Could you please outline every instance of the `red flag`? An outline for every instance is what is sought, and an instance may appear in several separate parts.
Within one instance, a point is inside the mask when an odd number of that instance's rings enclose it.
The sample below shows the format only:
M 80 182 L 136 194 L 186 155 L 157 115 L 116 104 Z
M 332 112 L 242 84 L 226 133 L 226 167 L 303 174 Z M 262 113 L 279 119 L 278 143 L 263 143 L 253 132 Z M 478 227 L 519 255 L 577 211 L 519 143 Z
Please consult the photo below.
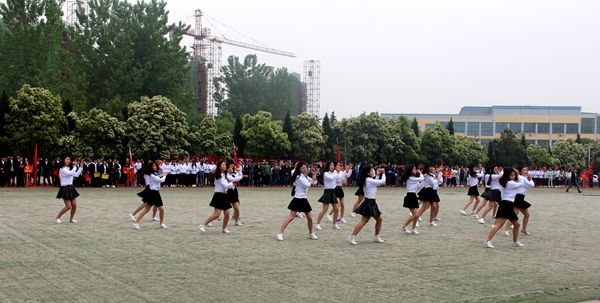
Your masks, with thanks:
M 133 166 L 133 162 L 132 155 L 131 147 L 129 145 L 129 158 L 130 162 L 129 163 L 131 164 L 129 164 L 131 168 Z
M 134 179 L 135 177 L 133 167 L 133 161 L 131 148 L 129 145 L 129 158 L 130 162 L 129 163 L 128 171 L 129 177 L 128 175 L 129 184 L 133 184 Z
M 37 144 L 35 144 L 34 151 L 33 166 L 34 164 L 34 181 L 33 185 L 35 185 L 37 184 L 37 180 L 38 164 L 38 149 Z
M 336 138 L 336 143 L 337 157 L 337 161 L 340 162 L 341 162 L 341 156 L 340 149 L 339 140 L 340 139 Z
M 233 145 L 233 158 L 235 167 L 238 168 L 238 160 L 236 151 L 236 147 L 234 143 Z

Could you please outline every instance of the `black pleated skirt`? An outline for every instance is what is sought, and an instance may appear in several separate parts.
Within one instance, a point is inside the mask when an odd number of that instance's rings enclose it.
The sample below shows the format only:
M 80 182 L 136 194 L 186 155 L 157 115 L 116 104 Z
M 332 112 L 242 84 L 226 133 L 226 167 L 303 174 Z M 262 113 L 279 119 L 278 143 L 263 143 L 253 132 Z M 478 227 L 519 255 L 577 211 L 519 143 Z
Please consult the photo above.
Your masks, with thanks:
M 80 196 L 79 195 L 79 194 L 73 185 L 66 185 L 68 186 L 63 186 L 59 187 L 59 190 L 56 198 L 59 199 L 68 200 L 72 200 Z
M 355 196 L 364 196 L 364 191 L 363 187 L 359 187 L 355 193 Z
M 403 207 L 411 209 L 419 208 L 418 198 L 417 197 L 416 193 L 409 192 L 404 198 L 404 200 Z
M 434 200 L 431 202 L 434 202 L 439 203 L 440 201 L 439 195 L 438 194 L 438 190 L 436 189 L 433 190 Z
M 434 202 L 435 198 L 434 192 L 433 188 L 429 187 L 428 187 L 421 189 L 418 195 L 418 200 L 426 202 Z
M 143 202 L 158 207 L 163 206 L 163 203 L 162 198 L 159 191 L 155 190 L 151 190 L 149 189 L 144 195 L 142 199 Z
M 239 197 L 238 191 L 237 188 L 233 188 L 235 189 L 228 189 L 227 192 L 227 197 L 230 203 L 236 203 L 240 202 Z
M 514 206 L 521 209 L 527 209 L 532 205 L 526 201 L 525 200 L 525 196 L 522 194 L 517 194 L 515 197 Z
M 471 196 L 476 196 L 476 197 L 480 195 L 478 189 L 478 188 L 476 185 L 474 186 L 469 187 L 468 194 L 466 195 Z
M 293 200 L 289 203 L 288 208 L 290 210 L 298 212 L 302 212 L 304 213 L 312 211 L 312 209 L 307 199 L 305 198 L 293 198 Z
M 336 186 L 335 190 L 335 194 L 337 198 L 344 198 L 344 192 L 341 186 Z
M 518 218 L 514 210 L 514 203 L 509 201 L 501 201 L 500 203 L 499 201 L 499 206 L 496 214 L 496 218 L 505 218 L 512 221 L 514 220 L 518 220 Z
M 355 211 L 355 213 L 359 214 L 365 217 L 378 217 L 381 215 L 381 211 L 379 209 L 375 199 L 365 199 Z
M 147 193 L 150 189 L 149 190 L 149 185 L 146 185 L 142 191 L 138 193 L 137 192 L 137 196 L 138 196 L 143 199 Z
M 489 201 L 498 202 L 498 203 L 502 201 L 501 193 L 500 190 L 490 190 L 488 198 Z
M 231 203 L 229 200 L 228 195 L 225 193 L 215 192 L 210 203 L 210 206 L 218 209 L 225 210 L 232 208 Z
M 337 198 L 335 193 L 335 189 L 325 189 L 323 194 L 319 199 L 318 201 L 322 203 L 329 204 L 336 204 L 337 202 Z
M 489 187 L 486 187 L 484 191 L 481 195 L 481 197 L 487 200 L 491 199 L 490 198 L 490 194 L 491 190 Z

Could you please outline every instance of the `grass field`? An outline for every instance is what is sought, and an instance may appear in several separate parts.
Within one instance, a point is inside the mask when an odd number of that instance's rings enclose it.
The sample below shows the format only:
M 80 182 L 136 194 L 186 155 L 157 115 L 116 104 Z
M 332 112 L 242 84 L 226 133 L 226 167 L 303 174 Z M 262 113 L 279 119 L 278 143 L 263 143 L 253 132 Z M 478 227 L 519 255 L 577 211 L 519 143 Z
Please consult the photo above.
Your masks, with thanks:
M 285 233 L 286 240 L 278 243 L 274 236 L 287 212 L 289 189 L 240 189 L 244 227 L 229 227 L 233 234 L 223 235 L 218 227 L 210 228 L 205 235 L 198 232 L 197 225 L 212 211 L 208 205 L 213 189 L 166 189 L 161 192 L 165 201 L 167 230 L 162 230 L 147 216 L 141 223 L 142 230 L 134 231 L 126 215 L 140 203 L 132 189 L 104 190 L 98 189 L 80 189 L 78 224 L 53 224 L 53 218 L 62 205 L 54 189 L 0 190 L 0 302 L 293 302 L 575 302 L 600 298 L 600 230 L 597 223 L 600 216 L 600 193 L 589 191 L 581 195 L 555 190 L 531 190 L 527 200 L 533 204 L 529 230 L 532 234 L 522 238 L 525 248 L 513 249 L 509 238 L 499 233 L 494 242 L 496 250 L 483 249 L 483 243 L 490 225 L 483 226 L 457 212 L 466 200 L 466 189 L 441 189 L 440 227 L 431 228 L 423 224 L 420 235 L 405 235 L 399 229 L 408 212 L 400 206 L 405 189 L 386 189 L 379 190 L 378 202 L 383 214 L 382 244 L 372 243 L 373 223 L 369 223 L 359 236 L 359 245 L 351 246 L 345 241 L 357 219 L 348 217 L 349 223 L 336 232 L 326 223 L 317 241 L 307 240 L 305 220 L 293 222 Z M 322 189 L 312 189 L 309 198 L 315 212 L 321 207 L 316 201 Z M 347 189 L 349 197 L 355 189 Z

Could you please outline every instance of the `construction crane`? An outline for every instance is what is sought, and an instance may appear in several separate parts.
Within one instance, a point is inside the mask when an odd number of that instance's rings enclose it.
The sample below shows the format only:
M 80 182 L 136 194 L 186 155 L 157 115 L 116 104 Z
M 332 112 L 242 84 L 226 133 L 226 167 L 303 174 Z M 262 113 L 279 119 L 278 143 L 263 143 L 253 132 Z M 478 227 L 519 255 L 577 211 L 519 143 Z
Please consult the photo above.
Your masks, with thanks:
M 222 51 L 221 50 L 221 44 L 225 44 L 277 55 L 292 57 L 296 57 L 293 53 L 233 40 L 222 37 L 212 36 L 210 29 L 202 26 L 202 12 L 199 8 L 194 13 L 195 21 L 195 27 L 184 34 L 194 38 L 194 42 L 192 47 L 193 51 L 192 56 L 197 68 L 197 92 L 198 96 L 197 105 L 197 111 L 202 114 L 213 115 L 217 114 L 214 97 L 215 90 L 214 83 L 214 79 L 220 76 Z

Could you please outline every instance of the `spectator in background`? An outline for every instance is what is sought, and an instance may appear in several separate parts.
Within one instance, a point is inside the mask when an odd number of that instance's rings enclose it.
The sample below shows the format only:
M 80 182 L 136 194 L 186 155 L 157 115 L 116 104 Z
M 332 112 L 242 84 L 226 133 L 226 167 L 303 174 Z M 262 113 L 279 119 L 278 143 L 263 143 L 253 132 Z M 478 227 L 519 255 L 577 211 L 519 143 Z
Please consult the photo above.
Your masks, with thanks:
M 582 193 L 581 192 L 579 184 L 580 174 L 579 166 L 577 164 L 571 171 L 571 176 L 570 181 L 571 179 L 571 185 L 570 183 L 565 192 L 569 192 L 569 189 L 573 186 L 577 187 L 578 193 Z

